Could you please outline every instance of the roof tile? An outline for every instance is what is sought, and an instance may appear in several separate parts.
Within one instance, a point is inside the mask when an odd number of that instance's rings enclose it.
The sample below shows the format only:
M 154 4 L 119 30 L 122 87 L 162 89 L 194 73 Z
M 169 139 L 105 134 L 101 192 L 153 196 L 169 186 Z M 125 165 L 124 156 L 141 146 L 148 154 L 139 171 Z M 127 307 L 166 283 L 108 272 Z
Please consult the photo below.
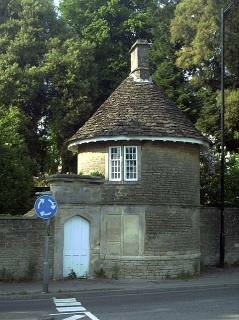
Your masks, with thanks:
M 127 77 L 102 105 L 98 109 L 93 115 L 68 141 L 69 144 L 70 142 L 102 137 L 127 136 L 177 137 L 181 137 L 194 138 L 202 140 L 207 140 L 199 131 L 195 129 L 191 122 L 185 116 L 163 93 L 162 89 L 152 82 L 135 82 L 132 77 Z

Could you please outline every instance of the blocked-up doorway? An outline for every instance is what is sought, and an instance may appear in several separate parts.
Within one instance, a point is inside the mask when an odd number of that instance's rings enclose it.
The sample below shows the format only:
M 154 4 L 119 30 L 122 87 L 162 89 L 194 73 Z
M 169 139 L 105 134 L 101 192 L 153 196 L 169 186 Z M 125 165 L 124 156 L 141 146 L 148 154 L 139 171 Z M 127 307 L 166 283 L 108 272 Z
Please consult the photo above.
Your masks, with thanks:
M 89 256 L 90 252 L 89 235 L 89 222 L 85 219 L 79 216 L 74 216 L 65 222 L 64 227 L 64 238 L 63 261 L 63 276 L 66 277 L 74 271 L 77 277 L 85 277 L 89 272 Z

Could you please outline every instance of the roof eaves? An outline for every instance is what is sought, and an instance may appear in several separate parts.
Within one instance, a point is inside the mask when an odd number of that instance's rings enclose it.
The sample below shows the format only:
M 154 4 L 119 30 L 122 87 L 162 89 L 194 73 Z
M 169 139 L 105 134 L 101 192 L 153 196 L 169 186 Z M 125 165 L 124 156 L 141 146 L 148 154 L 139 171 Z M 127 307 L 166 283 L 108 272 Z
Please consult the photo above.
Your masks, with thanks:
M 201 138 L 190 137 L 164 136 L 161 137 L 157 136 L 132 136 L 127 135 L 123 136 L 104 136 L 86 139 L 79 139 L 71 140 L 68 145 L 68 149 L 71 151 L 77 151 L 79 145 L 91 143 L 103 142 L 114 141 L 153 141 L 172 142 L 177 142 L 194 144 L 198 144 L 204 147 L 209 147 L 209 141 L 207 141 L 206 137 L 205 139 Z

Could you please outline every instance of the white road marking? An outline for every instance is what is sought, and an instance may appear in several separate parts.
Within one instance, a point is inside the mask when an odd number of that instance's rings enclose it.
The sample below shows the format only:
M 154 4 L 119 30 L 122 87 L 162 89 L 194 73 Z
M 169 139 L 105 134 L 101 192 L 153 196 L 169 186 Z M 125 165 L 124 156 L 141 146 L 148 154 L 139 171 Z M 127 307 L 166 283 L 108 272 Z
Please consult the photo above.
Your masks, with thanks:
M 57 302 L 55 303 L 56 307 L 73 306 L 80 306 L 81 304 L 81 302 L 76 302 L 78 301 L 74 302 Z
M 58 299 L 54 297 L 53 298 L 54 303 L 63 302 L 67 302 L 65 303 L 70 302 L 77 302 L 76 298 L 72 298 L 62 299 Z
M 48 315 L 52 316 L 67 315 L 72 315 L 77 313 L 71 312 L 64 312 L 62 313 L 58 313 L 50 314 Z M 85 312 L 78 312 L 80 313 L 76 312 L 80 315 L 84 315 L 83 314 L 85 315 Z
M 65 318 L 62 320 L 77 320 L 83 318 L 85 318 L 85 314 L 81 315 L 74 315 L 70 317 Z
M 56 304 L 56 310 L 60 313 L 54 314 L 49 314 L 52 316 L 66 315 L 70 315 L 72 316 L 62 319 L 63 320 L 76 320 L 81 319 L 87 317 L 92 320 L 100 320 L 90 312 L 86 310 L 82 305 L 81 307 L 81 302 L 79 302 L 74 298 L 62 299 L 58 299 L 54 297 L 53 299 L 55 306 Z M 81 314 L 77 314 L 75 313 L 80 313 Z
M 59 312 L 70 312 L 68 311 L 74 312 L 85 311 L 87 310 L 83 307 L 60 307 L 55 309 Z
M 85 315 L 89 317 L 90 319 L 95 320 L 100 320 L 90 312 L 85 312 Z

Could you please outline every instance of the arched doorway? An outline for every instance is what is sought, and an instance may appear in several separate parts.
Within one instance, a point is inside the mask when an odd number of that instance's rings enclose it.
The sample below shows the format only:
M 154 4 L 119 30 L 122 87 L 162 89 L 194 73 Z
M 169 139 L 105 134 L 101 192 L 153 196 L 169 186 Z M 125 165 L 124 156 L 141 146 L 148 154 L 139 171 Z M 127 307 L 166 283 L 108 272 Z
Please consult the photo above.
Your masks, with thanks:
M 76 273 L 77 277 L 84 277 L 88 274 L 89 270 L 89 222 L 85 219 L 79 216 L 75 216 L 65 222 L 64 227 L 64 238 L 63 261 L 63 276 L 66 277 L 72 272 L 72 270 Z

